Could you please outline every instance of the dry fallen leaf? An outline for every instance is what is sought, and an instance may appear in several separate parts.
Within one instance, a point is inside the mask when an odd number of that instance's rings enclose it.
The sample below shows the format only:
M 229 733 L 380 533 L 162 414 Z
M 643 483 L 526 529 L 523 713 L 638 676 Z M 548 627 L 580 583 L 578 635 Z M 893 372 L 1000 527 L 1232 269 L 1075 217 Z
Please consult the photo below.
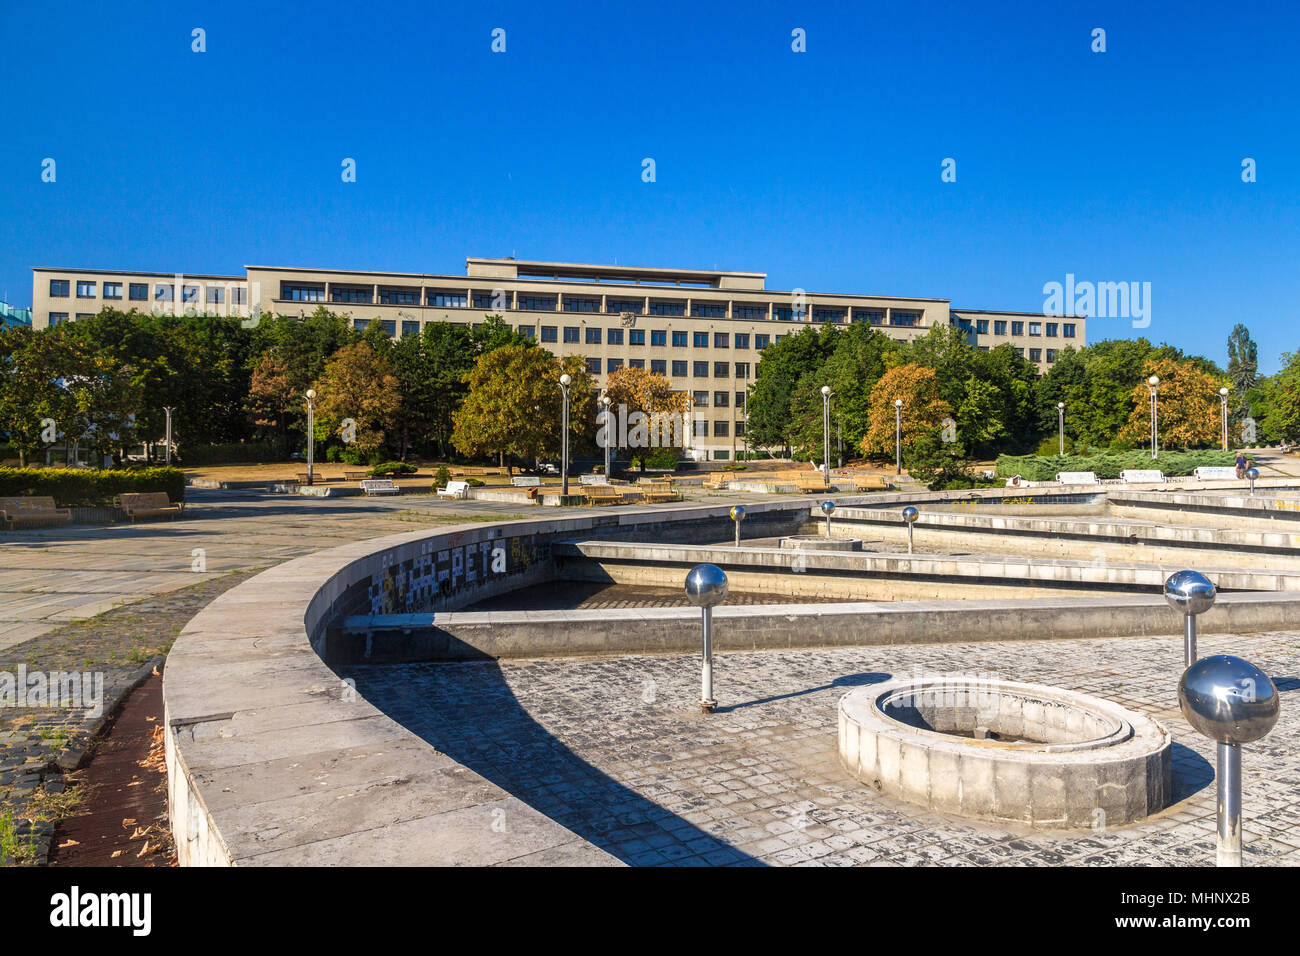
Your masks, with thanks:
M 59 849 L 80 845 L 79 841 L 68 839 L 67 841 L 58 845 Z
M 111 858 L 115 859 L 124 852 L 121 850 L 116 850 L 111 854 Z
M 150 852 L 150 842 L 146 840 L 141 850 L 137 855 L 137 858 L 141 858 Z
M 122 827 L 125 828 L 136 824 L 136 818 L 124 818 L 122 822 Z

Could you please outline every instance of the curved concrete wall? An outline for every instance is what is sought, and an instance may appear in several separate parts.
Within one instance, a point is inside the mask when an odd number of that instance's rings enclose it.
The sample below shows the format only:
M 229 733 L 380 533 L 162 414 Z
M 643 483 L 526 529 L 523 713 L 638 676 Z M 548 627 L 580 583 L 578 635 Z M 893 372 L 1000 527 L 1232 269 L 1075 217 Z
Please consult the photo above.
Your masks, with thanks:
M 588 515 L 416 531 L 343 546 L 279 565 L 224 593 L 188 623 L 169 655 L 164 679 L 171 820 L 181 865 L 615 864 L 615 859 L 428 745 L 357 695 L 320 658 L 332 619 L 363 607 L 389 611 L 428 599 L 449 610 L 540 579 L 550 572 L 539 551 L 511 550 L 510 541 L 529 540 L 539 548 L 564 537 L 714 540 L 728 536 L 727 505 Z M 940 632 L 971 633 L 997 626 L 990 613 L 1065 615 L 1068 601 L 998 608 L 962 602 L 930 603 L 923 608 L 877 605 L 881 620 L 912 623 L 895 640 L 934 640 L 936 613 L 947 617 Z M 846 643 L 844 616 L 819 605 L 734 610 L 737 626 L 745 617 L 778 621 L 782 634 L 805 630 L 789 626 L 800 613 L 834 626 L 806 629 L 811 642 Z M 1297 595 L 1229 595 L 1206 618 L 1242 623 L 1296 616 Z M 795 499 L 747 505 L 746 532 L 772 531 L 806 518 L 807 500 Z M 644 649 L 694 647 L 699 619 L 672 611 L 654 625 L 674 631 Z M 1179 633 L 1178 617 L 1165 609 L 1163 633 Z M 1132 610 L 1159 614 L 1159 601 L 1134 601 Z M 860 631 L 863 609 L 839 606 L 855 616 L 850 629 Z M 762 638 L 749 634 L 734 646 L 762 646 Z M 483 615 L 475 621 L 491 631 L 496 615 Z M 506 554 L 504 568 L 491 563 L 498 547 Z M 513 653 L 531 649 L 518 633 Z M 631 648 L 616 644 L 605 649 L 625 654 Z M 444 588 L 437 577 L 444 569 L 451 584 Z M 462 554 L 456 578 L 453 552 Z M 555 653 L 556 648 L 533 648 L 533 653 Z

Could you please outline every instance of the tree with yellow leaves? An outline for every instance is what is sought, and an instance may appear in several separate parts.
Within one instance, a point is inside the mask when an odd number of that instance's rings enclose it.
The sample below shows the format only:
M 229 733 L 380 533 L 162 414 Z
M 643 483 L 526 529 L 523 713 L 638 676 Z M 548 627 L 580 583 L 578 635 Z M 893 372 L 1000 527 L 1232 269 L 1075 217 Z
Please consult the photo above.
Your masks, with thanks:
M 364 458 L 384 447 L 387 429 L 393 426 L 402 401 L 399 382 L 384 357 L 378 354 L 367 341 L 363 340 L 340 348 L 327 362 L 323 373 L 316 387 L 318 394 L 318 426 L 327 432 L 341 435 L 351 448 Z M 353 429 L 343 423 L 348 418 L 354 425 Z
M 901 398 L 901 434 L 904 447 L 910 447 L 921 432 L 939 426 L 944 418 L 951 415 L 951 406 L 940 397 L 937 375 L 934 369 L 913 364 L 908 364 L 895 367 L 884 373 L 871 390 L 868 405 L 868 428 L 860 447 L 864 455 L 892 454 L 895 448 L 895 401 Z
M 1121 441 L 1139 445 L 1149 442 L 1151 418 L 1149 377 L 1158 376 L 1158 416 L 1160 447 L 1193 448 L 1212 446 L 1220 441 L 1221 416 L 1219 389 L 1228 383 L 1197 366 L 1194 362 L 1162 358 L 1144 362 L 1141 381 L 1132 388 L 1133 407 L 1128 420 L 1119 435 Z

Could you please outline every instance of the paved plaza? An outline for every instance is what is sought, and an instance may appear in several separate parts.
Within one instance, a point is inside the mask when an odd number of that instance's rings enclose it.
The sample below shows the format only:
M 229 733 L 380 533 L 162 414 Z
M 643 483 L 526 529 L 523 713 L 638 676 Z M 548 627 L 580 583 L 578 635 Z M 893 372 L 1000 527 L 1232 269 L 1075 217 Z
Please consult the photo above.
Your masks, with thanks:
M 718 713 L 699 714 L 699 657 L 580 658 L 352 668 L 359 693 L 438 749 L 630 865 L 1214 865 L 1215 796 L 1212 743 L 1189 728 L 1177 706 L 1182 644 L 1170 638 L 929 645 L 721 654 L 714 659 Z M 836 753 L 837 700 L 851 688 L 897 676 L 953 672 L 1056 685 L 1122 702 L 1164 723 L 1174 735 L 1174 805 L 1143 823 L 1123 828 L 1048 832 L 950 819 L 883 797 L 842 771 Z M 1232 653 L 1248 658 L 1274 677 L 1283 699 L 1282 716 L 1272 735 L 1245 749 L 1245 856 L 1247 865 L 1300 864 L 1300 753 L 1294 745 L 1300 717 L 1294 698 L 1300 686 L 1300 634 L 1277 634 L 1202 637 L 1201 654 Z

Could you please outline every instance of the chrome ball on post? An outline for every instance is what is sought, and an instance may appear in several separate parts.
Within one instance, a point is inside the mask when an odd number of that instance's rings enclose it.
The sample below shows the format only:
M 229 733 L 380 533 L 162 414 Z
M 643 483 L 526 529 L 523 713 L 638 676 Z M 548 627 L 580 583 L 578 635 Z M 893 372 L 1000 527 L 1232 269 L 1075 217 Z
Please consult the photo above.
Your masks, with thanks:
M 1216 862 L 1221 867 L 1239 867 L 1242 861 L 1242 816 L 1241 761 L 1242 745 L 1262 738 L 1272 730 L 1280 714 L 1280 702 L 1276 688 L 1270 678 L 1251 663 L 1233 656 L 1215 655 L 1196 662 L 1185 671 L 1179 682 L 1178 693 L 1181 712 L 1194 729 L 1216 742 L 1217 820 Z
M 835 503 L 829 499 L 820 503 L 820 509 L 826 519 L 825 534 L 827 538 L 831 538 L 831 517 L 836 508 Z
M 1214 604 L 1217 594 L 1214 584 L 1204 575 L 1198 572 L 1184 569 L 1171 574 L 1164 584 L 1164 598 L 1171 607 L 1184 615 L 1185 667 L 1190 667 L 1197 661 L 1197 616 L 1208 610 Z
M 1215 586 L 1205 575 L 1193 570 L 1180 570 L 1169 576 L 1164 586 L 1164 598 L 1170 606 L 1181 613 L 1191 615 L 1198 615 L 1205 612 L 1214 604 L 1217 594 Z
M 914 553 L 914 544 L 913 540 L 914 530 L 914 525 L 919 516 L 919 510 L 915 507 L 909 505 L 903 509 L 902 516 L 907 526 L 908 548 L 908 554 Z
M 707 564 L 696 565 L 688 574 L 685 583 L 686 596 L 696 606 L 710 608 L 725 600 L 728 593 L 728 582 L 725 574 L 717 565 Z
M 704 714 L 712 713 L 717 705 L 713 693 L 712 668 L 712 608 L 724 601 L 728 593 L 727 577 L 721 569 L 711 564 L 701 564 L 694 567 L 686 576 L 685 589 L 687 598 L 702 609 L 702 630 L 703 658 L 701 680 L 701 709 Z
M 1255 482 L 1259 477 L 1259 472 L 1257 468 L 1251 467 L 1245 471 L 1245 477 L 1250 481 L 1250 494 L 1253 495 Z
M 740 523 L 744 518 L 746 514 L 746 509 L 741 504 L 730 508 L 730 517 L 735 524 L 735 546 L 740 547 Z
M 1182 714 L 1197 731 L 1219 743 L 1240 745 L 1261 739 L 1273 729 L 1280 712 L 1280 699 L 1275 686 L 1269 677 L 1254 665 L 1240 658 L 1226 655 L 1213 655 L 1200 660 L 1186 670 L 1179 682 L 1178 693 Z

